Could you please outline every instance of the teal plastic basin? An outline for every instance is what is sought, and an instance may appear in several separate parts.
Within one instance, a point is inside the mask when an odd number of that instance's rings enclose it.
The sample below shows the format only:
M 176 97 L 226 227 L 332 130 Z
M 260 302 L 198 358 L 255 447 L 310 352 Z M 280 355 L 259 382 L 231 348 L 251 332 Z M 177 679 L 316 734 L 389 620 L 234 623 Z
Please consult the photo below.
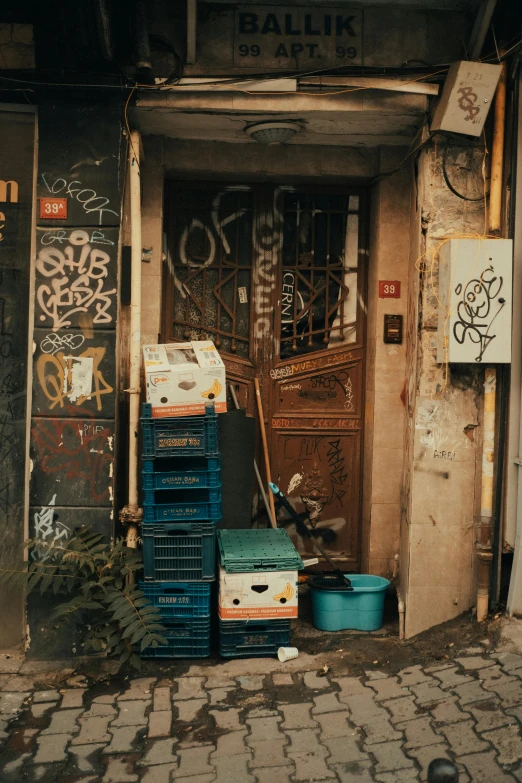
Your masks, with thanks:
M 354 589 L 350 591 L 342 589 L 342 580 L 334 576 L 313 576 L 308 583 L 311 591 L 313 623 L 317 629 L 327 631 L 336 631 L 350 629 L 364 631 L 373 631 L 382 628 L 385 593 L 390 583 L 387 579 L 378 576 L 361 574 L 345 574 L 350 580 Z

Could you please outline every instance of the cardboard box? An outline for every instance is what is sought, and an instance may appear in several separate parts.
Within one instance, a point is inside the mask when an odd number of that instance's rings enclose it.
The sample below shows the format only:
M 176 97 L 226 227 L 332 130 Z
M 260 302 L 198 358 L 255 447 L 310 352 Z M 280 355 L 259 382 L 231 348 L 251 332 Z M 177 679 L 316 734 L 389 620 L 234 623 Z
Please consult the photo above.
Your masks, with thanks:
M 143 346 L 147 402 L 152 403 L 152 417 L 174 417 L 205 414 L 205 404 L 213 400 L 217 414 L 226 412 L 226 373 L 225 366 L 212 341 L 193 341 L 186 343 L 178 343 Z
M 219 589 L 218 610 L 219 618 L 226 620 L 252 618 L 274 619 L 298 617 L 297 571 L 250 572 L 242 573 L 227 573 L 220 565 L 219 572 Z

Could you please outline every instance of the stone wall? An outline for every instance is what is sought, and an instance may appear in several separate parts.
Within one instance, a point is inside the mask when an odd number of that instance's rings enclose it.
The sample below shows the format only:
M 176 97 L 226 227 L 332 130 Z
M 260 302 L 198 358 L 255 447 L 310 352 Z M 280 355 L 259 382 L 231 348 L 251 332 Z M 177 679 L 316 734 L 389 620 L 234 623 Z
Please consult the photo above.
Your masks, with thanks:
M 411 242 L 410 268 L 412 275 L 410 310 L 418 328 L 410 330 L 408 365 L 408 404 L 407 451 L 403 488 L 401 583 L 406 603 L 406 637 L 411 636 L 459 614 L 474 604 L 474 527 L 478 483 L 477 462 L 481 449 L 479 424 L 482 374 L 480 369 L 462 365 L 443 366 L 436 362 L 436 340 L 438 296 L 438 250 L 441 242 L 452 236 L 483 234 L 485 218 L 483 202 L 464 201 L 451 192 L 444 181 L 442 167 L 444 141 L 428 145 L 419 158 L 416 194 L 412 208 L 412 222 L 420 228 L 421 243 Z M 462 181 L 463 190 L 473 185 Z

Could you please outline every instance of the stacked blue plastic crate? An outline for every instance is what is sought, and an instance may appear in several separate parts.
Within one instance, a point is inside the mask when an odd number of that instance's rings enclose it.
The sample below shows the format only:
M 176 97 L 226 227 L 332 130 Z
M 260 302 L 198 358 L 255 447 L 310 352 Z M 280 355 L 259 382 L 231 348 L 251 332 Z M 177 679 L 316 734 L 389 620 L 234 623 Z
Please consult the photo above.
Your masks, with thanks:
M 150 404 L 146 403 L 142 407 L 144 516 L 142 530 L 144 566 L 142 589 L 151 602 L 159 607 L 168 644 L 144 651 L 144 656 L 157 658 L 206 657 L 210 652 L 210 610 L 211 582 L 215 580 L 216 558 L 216 526 L 221 517 L 221 480 L 217 416 L 211 403 L 204 416 L 196 416 L 152 419 Z
M 294 585 L 287 585 L 292 588 L 289 598 L 297 589 L 297 572 L 303 568 L 303 562 L 284 529 L 255 529 L 253 530 L 219 530 L 218 535 L 219 555 L 221 567 L 226 575 L 243 574 L 261 576 L 280 571 L 295 572 Z M 272 598 L 272 612 L 263 610 L 263 616 L 259 617 L 253 608 L 252 616 L 245 619 L 243 610 L 238 599 L 238 619 L 230 619 L 230 613 L 233 609 L 228 610 L 227 619 L 219 618 L 219 647 L 221 656 L 241 658 L 276 655 L 279 647 L 290 647 L 290 619 L 280 619 L 277 605 Z M 264 589 L 269 589 L 265 580 Z M 263 580 L 258 580 L 258 585 L 263 583 Z

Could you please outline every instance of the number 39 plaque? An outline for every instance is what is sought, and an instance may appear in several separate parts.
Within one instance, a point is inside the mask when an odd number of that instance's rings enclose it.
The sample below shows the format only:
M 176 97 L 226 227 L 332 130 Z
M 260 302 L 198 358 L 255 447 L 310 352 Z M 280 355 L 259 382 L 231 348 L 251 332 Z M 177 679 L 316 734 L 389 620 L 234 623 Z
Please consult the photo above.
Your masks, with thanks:
M 379 283 L 379 298 L 400 298 L 401 294 L 401 281 L 381 280 Z
M 39 200 L 40 205 L 39 214 L 40 219 L 67 219 L 67 198 L 53 198 L 41 197 Z

